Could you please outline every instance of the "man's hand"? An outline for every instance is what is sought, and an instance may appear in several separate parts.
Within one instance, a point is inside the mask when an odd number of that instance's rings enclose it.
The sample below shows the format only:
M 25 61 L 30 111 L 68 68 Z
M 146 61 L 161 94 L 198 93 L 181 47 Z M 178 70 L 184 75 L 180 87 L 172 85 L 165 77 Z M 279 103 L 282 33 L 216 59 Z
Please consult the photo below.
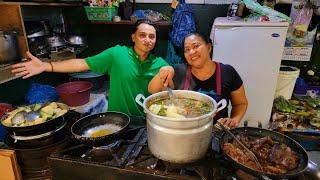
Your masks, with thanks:
M 26 55 L 29 60 L 29 61 L 16 64 L 12 65 L 12 73 L 13 73 L 17 76 L 22 76 L 23 79 L 29 78 L 30 77 L 41 73 L 45 71 L 46 69 L 46 64 L 50 66 L 50 64 L 42 62 L 41 60 L 34 56 L 29 52 L 27 52 Z

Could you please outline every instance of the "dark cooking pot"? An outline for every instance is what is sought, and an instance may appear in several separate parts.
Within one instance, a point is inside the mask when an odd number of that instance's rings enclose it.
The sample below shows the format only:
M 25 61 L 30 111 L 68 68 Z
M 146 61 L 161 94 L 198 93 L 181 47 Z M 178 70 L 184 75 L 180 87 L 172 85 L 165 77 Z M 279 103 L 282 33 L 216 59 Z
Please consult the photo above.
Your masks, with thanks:
M 23 135 L 22 137 L 11 135 L 13 134 L 7 135 L 7 136 L 5 140 L 7 145 L 10 145 L 10 147 L 21 149 L 36 148 L 38 148 L 50 145 L 55 143 L 64 139 L 66 135 L 66 126 L 67 122 L 65 121 L 66 122 L 62 122 L 62 124 L 56 127 L 56 129 L 50 132 L 41 135 L 33 136 L 28 136 L 24 137 Z
M 20 61 L 21 58 L 18 44 L 17 37 L 17 33 L 13 31 L 7 31 L 9 32 L 1 31 L 0 32 L 0 64 L 12 64 L 16 62 Z
M 42 123 L 34 125 L 26 126 L 8 126 L 3 123 L 3 122 L 9 115 L 8 113 L 1 118 L 1 123 L 8 133 L 11 134 L 18 136 L 26 136 L 37 135 L 52 131 L 54 130 L 64 122 L 65 120 L 64 118 L 65 114 L 56 118 L 45 121 Z M 62 109 L 68 109 L 68 106 L 62 103 L 56 103 L 60 106 L 61 106 L 65 107 Z
M 224 133 L 221 139 L 220 140 L 220 147 L 226 158 L 236 166 L 236 167 L 254 175 L 260 176 L 266 176 L 270 178 L 285 178 L 294 177 L 306 170 L 308 163 L 308 156 L 304 148 L 294 140 L 287 136 L 277 132 L 265 129 L 250 127 L 239 127 L 241 128 L 237 128 L 230 130 L 233 134 L 237 135 L 238 134 L 242 134 L 257 137 L 261 137 L 268 136 L 271 138 L 275 141 L 285 144 L 293 150 L 296 154 L 299 157 L 300 161 L 297 168 L 289 171 L 287 173 L 281 174 L 272 174 L 259 171 L 248 167 L 243 165 L 232 159 L 229 155 L 224 152 L 223 147 L 224 144 L 233 140 L 231 136 L 227 133 Z
M 93 90 L 101 89 L 107 83 L 108 77 L 107 77 L 103 74 L 88 72 L 83 72 L 81 73 L 73 73 L 68 75 L 72 78 L 69 79 L 72 81 L 84 81 L 91 82 L 93 86 L 92 89 Z
M 90 145 L 94 146 L 105 145 L 111 142 L 120 138 L 123 133 L 127 130 L 129 126 L 130 120 L 129 116 L 123 113 L 117 112 L 104 112 L 106 113 L 101 113 L 87 116 L 80 119 L 72 125 L 71 130 L 71 131 L 75 138 L 84 143 Z M 86 136 L 87 133 L 94 130 L 98 127 L 105 126 L 118 126 L 118 130 L 110 134 L 98 137 L 94 137 Z

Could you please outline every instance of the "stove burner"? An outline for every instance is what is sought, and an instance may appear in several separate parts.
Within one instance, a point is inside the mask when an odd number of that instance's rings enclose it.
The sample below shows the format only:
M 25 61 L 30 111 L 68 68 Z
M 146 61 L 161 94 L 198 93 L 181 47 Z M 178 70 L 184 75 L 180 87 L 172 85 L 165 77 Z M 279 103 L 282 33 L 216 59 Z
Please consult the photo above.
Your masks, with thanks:
M 138 156 L 141 149 L 146 143 L 147 136 L 145 128 L 134 129 L 138 135 L 132 140 L 122 139 L 103 146 L 96 147 L 92 147 L 85 145 L 79 145 L 68 148 L 63 151 L 55 153 L 50 156 L 55 157 L 61 157 L 61 156 L 65 159 L 72 160 L 78 162 L 82 162 L 98 164 L 117 167 L 122 167 L 129 161 L 130 161 Z M 128 135 L 132 134 L 129 129 L 126 133 Z M 129 147 L 127 148 L 120 148 L 122 147 Z
M 115 160 L 119 163 L 121 162 L 115 153 L 118 149 L 122 141 L 120 140 L 117 141 L 113 142 L 107 145 L 96 147 L 92 147 L 92 149 L 88 149 L 85 153 L 81 155 L 81 158 L 96 159 L 98 160 L 104 158 L 109 161 L 113 159 L 111 158 L 115 158 Z

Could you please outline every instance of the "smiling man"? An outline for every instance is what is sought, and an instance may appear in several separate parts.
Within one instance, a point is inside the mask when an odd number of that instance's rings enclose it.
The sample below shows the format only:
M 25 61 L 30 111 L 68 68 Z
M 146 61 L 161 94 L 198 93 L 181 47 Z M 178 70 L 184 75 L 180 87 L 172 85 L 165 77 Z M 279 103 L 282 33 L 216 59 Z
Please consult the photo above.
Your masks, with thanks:
M 142 109 L 136 104 L 135 99 L 136 95 L 140 93 L 146 96 L 150 95 L 147 88 L 150 81 L 159 71 L 161 69 L 167 73 L 163 76 L 173 76 L 174 70 L 160 57 L 154 56 L 151 52 L 155 47 L 158 37 L 157 27 L 151 22 L 147 20 L 138 20 L 135 25 L 131 37 L 134 45 L 132 47 L 116 45 L 94 56 L 83 59 L 74 59 L 58 62 L 43 62 L 29 53 L 27 51 L 27 56 L 30 61 L 13 65 L 12 68 L 13 68 L 12 72 L 19 76 L 26 78 L 45 72 L 61 72 L 65 73 L 76 72 L 80 72 L 89 70 L 93 72 L 97 72 L 107 74 L 110 76 L 110 86 L 108 102 L 108 111 L 119 111 L 129 115 L 138 116 L 144 115 Z

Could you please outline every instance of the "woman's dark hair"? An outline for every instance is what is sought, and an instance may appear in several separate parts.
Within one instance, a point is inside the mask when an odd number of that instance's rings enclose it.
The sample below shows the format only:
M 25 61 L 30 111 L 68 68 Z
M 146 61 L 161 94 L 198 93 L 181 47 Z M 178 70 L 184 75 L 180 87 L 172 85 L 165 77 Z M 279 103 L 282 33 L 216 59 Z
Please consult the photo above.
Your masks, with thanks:
M 183 51 L 184 49 L 184 45 L 186 38 L 188 38 L 190 36 L 194 35 L 201 38 L 206 44 L 210 44 L 211 48 L 210 57 L 212 57 L 213 49 L 213 42 L 210 37 L 209 37 L 197 32 L 194 32 L 189 34 L 184 38 L 183 43 L 184 41 L 183 46 Z
M 132 31 L 131 35 L 132 34 L 133 34 L 138 30 L 138 26 L 141 24 L 146 24 L 150 25 L 154 27 L 156 32 L 156 41 L 155 46 L 153 50 L 150 52 L 153 52 L 156 47 L 158 43 L 159 37 L 160 39 L 159 29 L 155 23 L 147 19 L 139 19 L 141 20 L 137 20 L 134 25 Z M 132 44 L 133 45 L 134 45 L 133 41 Z

